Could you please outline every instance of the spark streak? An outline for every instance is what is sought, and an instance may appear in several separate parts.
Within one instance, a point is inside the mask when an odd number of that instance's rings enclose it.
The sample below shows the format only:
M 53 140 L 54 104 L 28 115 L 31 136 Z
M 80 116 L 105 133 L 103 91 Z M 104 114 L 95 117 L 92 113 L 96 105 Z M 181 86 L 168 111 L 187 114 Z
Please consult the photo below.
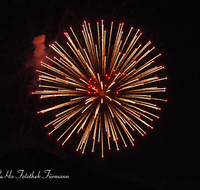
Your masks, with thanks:
M 47 63 L 41 61 L 41 65 L 46 71 L 36 70 L 40 73 L 39 78 L 42 84 L 38 86 L 43 90 L 32 92 L 32 94 L 40 95 L 40 98 L 55 98 L 65 101 L 55 106 L 38 111 L 38 113 L 45 113 L 54 110 L 60 110 L 55 119 L 44 126 L 51 128 L 52 124 L 54 129 L 50 129 L 49 135 L 53 133 L 59 133 L 59 129 L 63 126 L 63 131 L 58 138 L 58 141 L 62 140 L 62 145 L 65 144 L 75 131 L 83 133 L 82 137 L 77 148 L 82 154 L 85 152 L 87 144 L 91 145 L 90 137 L 92 137 L 92 145 L 91 151 L 94 152 L 96 141 L 99 142 L 101 149 L 101 156 L 104 157 L 104 148 L 107 143 L 108 149 L 111 149 L 113 139 L 117 150 L 122 142 L 127 148 L 127 138 L 132 146 L 134 146 L 134 139 L 131 132 L 137 130 L 143 137 L 146 133 L 142 126 L 153 128 L 149 122 L 153 123 L 153 118 L 160 118 L 153 112 L 161 109 L 154 102 L 165 102 L 168 100 L 153 96 L 157 93 L 166 92 L 166 87 L 159 87 L 151 86 L 156 83 L 162 84 L 162 81 L 167 80 L 167 77 L 158 77 L 154 74 L 165 68 L 162 66 L 152 66 L 156 60 L 161 54 L 150 56 L 155 48 L 151 46 L 151 41 L 148 41 L 145 45 L 137 44 L 142 34 L 139 29 L 135 33 L 132 26 L 127 35 L 123 38 L 123 30 L 124 23 L 120 23 L 114 39 L 112 35 L 114 29 L 112 21 L 108 31 L 105 30 L 103 19 L 96 27 L 97 31 L 92 31 L 90 24 L 85 21 L 82 26 L 83 28 L 82 32 L 86 47 L 86 49 L 83 48 L 71 26 L 72 39 L 69 33 L 64 33 L 67 39 L 67 46 L 71 53 L 67 53 L 68 51 L 57 42 L 53 44 L 49 45 L 57 54 L 60 58 L 55 57 L 50 59 L 47 55 Z M 73 121 L 71 125 L 65 125 L 70 119 Z

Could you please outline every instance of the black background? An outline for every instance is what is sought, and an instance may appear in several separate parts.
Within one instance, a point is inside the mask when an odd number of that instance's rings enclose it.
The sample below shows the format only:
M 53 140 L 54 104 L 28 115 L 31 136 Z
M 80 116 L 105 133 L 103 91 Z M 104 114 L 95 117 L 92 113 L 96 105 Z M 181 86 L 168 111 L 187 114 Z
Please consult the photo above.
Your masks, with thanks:
M 24 188 L 40 189 L 48 187 L 72 189 L 95 189 L 99 188 L 108 189 L 116 188 L 123 189 L 200 189 L 200 165 L 199 116 L 200 112 L 199 105 L 199 21 L 198 4 L 190 1 L 154 1 L 127 0 L 123 1 L 68 1 L 64 0 L 56 1 L 28 1 L 23 0 L 14 1 L 2 1 L 1 7 L 0 48 L 0 82 L 1 96 L 0 153 L 0 171 L 23 169 L 29 171 L 36 171 L 48 168 L 55 174 L 70 175 L 70 180 L 0 180 L 3 185 L 11 186 L 24 184 Z M 124 22 L 128 31 L 131 26 L 141 29 L 145 37 L 151 40 L 162 55 L 159 61 L 166 67 L 165 71 L 168 78 L 166 84 L 167 90 L 166 94 L 168 101 L 163 107 L 160 113 L 160 119 L 154 122 L 154 130 L 149 132 L 144 138 L 137 138 L 134 148 L 121 149 L 118 153 L 114 150 L 105 153 L 105 158 L 101 160 L 99 151 L 91 155 L 89 149 L 83 157 L 75 151 L 78 142 L 72 139 L 63 147 L 52 137 L 47 136 L 48 131 L 42 127 L 50 120 L 49 115 L 37 115 L 36 113 L 42 105 L 37 96 L 32 96 L 31 92 L 37 89 L 37 76 L 35 69 L 39 67 L 33 55 L 34 49 L 32 42 L 34 37 L 43 34 L 47 37 L 45 43 L 48 52 L 48 44 L 60 39 L 64 31 L 68 31 L 71 25 L 78 35 L 81 30 L 81 24 L 85 20 L 94 24 L 104 18 L 106 24 L 113 20 L 116 25 L 120 22 Z M 80 33 L 79 38 L 83 38 Z

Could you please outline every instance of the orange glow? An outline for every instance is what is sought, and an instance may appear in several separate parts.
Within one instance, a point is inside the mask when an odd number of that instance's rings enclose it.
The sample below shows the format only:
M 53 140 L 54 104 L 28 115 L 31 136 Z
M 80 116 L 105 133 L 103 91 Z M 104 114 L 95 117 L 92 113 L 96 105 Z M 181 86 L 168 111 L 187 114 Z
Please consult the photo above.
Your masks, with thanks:
M 102 96 L 105 96 L 106 92 L 104 90 L 99 93 L 101 97 Z

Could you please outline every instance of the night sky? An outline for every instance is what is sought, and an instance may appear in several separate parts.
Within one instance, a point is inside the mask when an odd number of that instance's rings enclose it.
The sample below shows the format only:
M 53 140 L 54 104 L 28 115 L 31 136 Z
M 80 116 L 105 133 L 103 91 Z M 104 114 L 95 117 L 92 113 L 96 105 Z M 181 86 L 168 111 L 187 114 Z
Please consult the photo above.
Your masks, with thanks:
M 0 185 L 26 184 L 30 188 L 37 189 L 49 187 L 72 189 L 99 189 L 112 189 L 114 183 L 115 188 L 123 189 L 188 190 L 195 190 L 200 189 L 200 145 L 199 134 L 200 130 L 199 117 L 200 111 L 199 102 L 199 71 L 200 67 L 199 56 L 199 18 L 198 5 L 189 1 L 167 0 L 159 1 L 153 0 L 149 1 L 137 0 L 87 1 L 51 0 L 47 1 L 19 0 L 9 0 L 1 2 L 0 53 L 1 60 L 0 67 L 1 111 L 0 140 L 0 171 L 23 169 L 28 171 L 50 169 L 57 174 L 63 174 L 71 176 L 69 180 L 12 180 L 0 180 Z M 148 130 L 145 137 L 136 136 L 135 147 L 121 148 L 119 152 L 115 150 L 105 151 L 105 158 L 100 158 L 100 150 L 92 154 L 88 147 L 85 154 L 81 155 L 75 151 L 77 146 L 77 137 L 72 138 L 64 147 L 56 141 L 56 136 L 47 136 L 48 130 L 43 126 L 51 120 L 52 114 L 37 115 L 37 113 L 44 105 L 38 96 L 31 95 L 32 91 L 37 90 L 38 82 L 38 75 L 35 71 L 39 66 L 39 59 L 34 56 L 34 49 L 33 40 L 35 36 L 45 35 L 45 54 L 51 53 L 48 45 L 56 40 L 64 40 L 63 33 L 72 26 L 80 40 L 81 36 L 81 25 L 85 19 L 95 27 L 95 23 L 103 18 L 108 25 L 112 20 L 117 27 L 119 22 L 125 22 L 126 33 L 131 26 L 141 29 L 145 38 L 152 41 L 158 53 L 163 53 L 160 59 L 155 62 L 166 67 L 165 72 L 168 79 L 165 84 L 167 88 L 166 97 L 169 101 L 162 105 L 162 109 L 159 114 L 160 119 L 154 121 L 154 130 Z

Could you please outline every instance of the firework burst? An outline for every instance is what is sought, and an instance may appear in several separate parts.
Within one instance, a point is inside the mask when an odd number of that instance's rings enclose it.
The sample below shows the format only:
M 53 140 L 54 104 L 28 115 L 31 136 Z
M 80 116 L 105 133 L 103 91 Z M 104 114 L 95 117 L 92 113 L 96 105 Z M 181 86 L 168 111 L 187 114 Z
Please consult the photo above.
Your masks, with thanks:
M 137 45 L 139 39 L 142 34 L 139 29 L 135 32 L 131 28 L 124 41 L 122 41 L 123 28 L 124 24 L 120 22 L 116 36 L 113 40 L 113 21 L 111 24 L 108 34 L 104 28 L 104 24 L 102 19 L 101 23 L 97 23 L 97 39 L 93 38 L 93 33 L 90 24 L 84 21 L 82 32 L 87 49 L 83 49 L 79 41 L 72 28 L 70 28 L 73 40 L 68 33 L 64 33 L 68 41 L 67 45 L 69 49 L 68 53 L 57 41 L 53 44 L 49 45 L 59 56 L 54 58 L 46 57 L 51 64 L 41 62 L 41 66 L 46 68 L 47 72 L 36 70 L 40 73 L 39 78 L 42 84 L 38 86 L 43 90 L 34 92 L 32 94 L 41 94 L 40 98 L 65 97 L 66 101 L 58 105 L 37 112 L 40 113 L 45 113 L 49 111 L 64 108 L 64 111 L 59 112 L 54 120 L 44 126 L 47 127 L 51 125 L 55 126 L 49 133 L 49 135 L 56 131 L 61 127 L 65 128 L 57 140 L 62 142 L 63 146 L 74 132 L 84 131 L 82 137 L 78 145 L 77 149 L 84 153 L 88 140 L 92 138 L 92 152 L 94 151 L 95 143 L 99 142 L 101 146 L 102 157 L 104 157 L 104 147 L 107 143 L 108 149 L 111 149 L 111 141 L 114 141 L 117 150 L 119 150 L 119 142 L 123 143 L 126 148 L 128 139 L 133 147 L 134 145 L 134 139 L 131 131 L 137 130 L 143 136 L 147 133 L 142 129 L 146 127 L 153 128 L 149 123 L 153 121 L 153 118 L 160 118 L 151 111 L 161 109 L 153 102 L 158 101 L 167 101 L 150 95 L 160 92 L 165 92 L 166 88 L 151 86 L 156 82 L 168 79 L 166 78 L 159 78 L 153 74 L 165 68 L 162 66 L 151 66 L 156 58 L 162 54 L 159 54 L 153 57 L 148 61 L 144 61 L 148 54 L 154 50 L 154 47 L 147 50 L 151 43 L 149 40 L 144 46 Z M 73 121 L 68 125 L 65 123 L 72 118 Z

